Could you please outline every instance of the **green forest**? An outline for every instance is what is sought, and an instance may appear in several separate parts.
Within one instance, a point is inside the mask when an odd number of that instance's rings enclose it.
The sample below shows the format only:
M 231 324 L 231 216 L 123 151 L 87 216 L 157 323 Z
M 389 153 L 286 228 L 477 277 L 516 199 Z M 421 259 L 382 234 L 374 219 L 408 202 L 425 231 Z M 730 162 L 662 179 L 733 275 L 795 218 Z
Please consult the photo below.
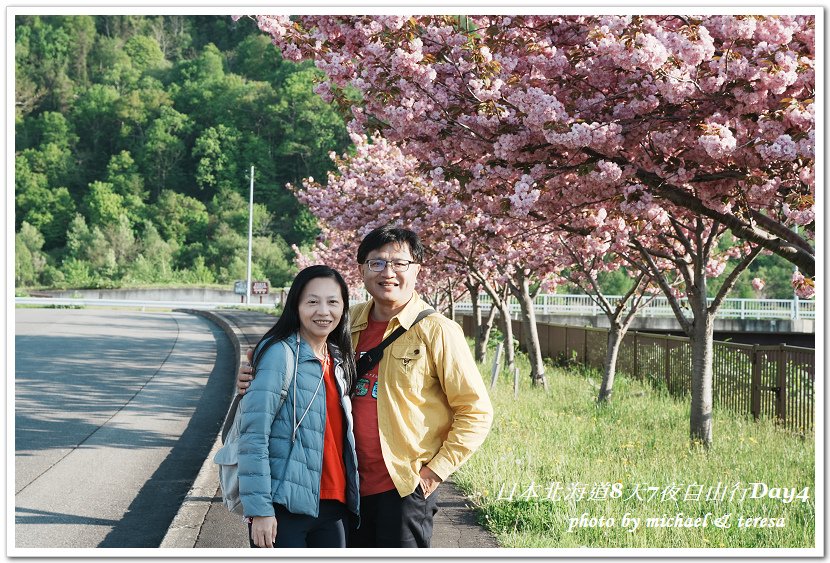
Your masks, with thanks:
M 341 115 L 312 92 L 320 73 L 309 63 L 297 64 L 284 60 L 251 20 L 232 21 L 228 16 L 118 16 L 18 16 L 15 25 L 15 262 L 17 287 L 113 287 L 148 284 L 227 284 L 246 277 L 249 178 L 251 165 L 255 166 L 253 277 L 279 285 L 289 282 L 294 272 L 292 245 L 306 246 L 316 235 L 315 221 L 285 186 L 307 177 L 324 178 L 332 166 L 329 151 L 343 152 L 351 145 Z
M 15 29 L 15 288 L 82 288 L 196 284 L 229 284 L 246 277 L 249 170 L 256 167 L 252 279 L 269 280 L 274 287 L 289 283 L 295 273 L 293 245 L 308 246 L 318 234 L 315 218 L 299 204 L 285 184 L 299 186 L 304 177 L 324 179 L 333 166 L 329 152 L 348 152 L 350 145 L 342 110 L 324 102 L 312 90 L 322 74 L 310 63 L 286 62 L 250 18 L 234 22 L 229 16 L 16 16 Z M 790 266 L 775 256 L 761 256 L 731 294 L 735 297 L 791 298 Z M 623 294 L 631 279 L 619 271 L 605 276 L 601 283 L 608 294 Z M 751 278 L 758 276 L 768 283 L 761 295 L 752 288 Z M 560 292 L 578 292 L 565 286 Z

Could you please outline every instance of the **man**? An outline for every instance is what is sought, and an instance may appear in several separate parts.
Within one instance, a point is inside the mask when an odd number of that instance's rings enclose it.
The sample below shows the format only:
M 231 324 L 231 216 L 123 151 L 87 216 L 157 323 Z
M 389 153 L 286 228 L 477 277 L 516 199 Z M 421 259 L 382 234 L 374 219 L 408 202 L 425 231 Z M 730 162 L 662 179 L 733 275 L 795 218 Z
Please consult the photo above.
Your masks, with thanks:
M 486 389 L 460 327 L 440 314 L 431 314 L 413 326 L 416 315 L 429 307 L 414 290 L 425 250 L 416 233 L 407 229 L 385 226 L 371 231 L 360 244 L 357 255 L 360 272 L 371 299 L 351 308 L 352 340 L 358 357 L 378 344 L 400 325 L 408 330 L 385 350 L 379 363 L 357 380 L 352 395 L 361 500 L 360 525 L 350 531 L 349 547 L 430 547 L 433 517 L 437 509 L 436 490 L 440 483 L 461 466 L 484 441 L 492 421 L 493 411 Z M 243 372 L 239 374 L 238 387 L 242 393 L 252 377 Z

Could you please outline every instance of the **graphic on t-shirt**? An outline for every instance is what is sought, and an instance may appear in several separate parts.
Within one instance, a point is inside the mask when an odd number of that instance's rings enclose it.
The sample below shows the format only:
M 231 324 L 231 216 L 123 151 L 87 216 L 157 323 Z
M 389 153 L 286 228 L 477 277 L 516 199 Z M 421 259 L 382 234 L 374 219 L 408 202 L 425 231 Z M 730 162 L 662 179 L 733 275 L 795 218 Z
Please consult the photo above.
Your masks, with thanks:
M 365 378 L 361 378 L 356 382 L 355 389 L 355 396 L 365 396 L 368 392 L 369 380 Z M 373 392 L 376 399 L 376 391 Z
M 376 399 L 377 399 L 378 386 L 378 382 L 376 381 L 375 380 L 372 390 L 372 397 Z

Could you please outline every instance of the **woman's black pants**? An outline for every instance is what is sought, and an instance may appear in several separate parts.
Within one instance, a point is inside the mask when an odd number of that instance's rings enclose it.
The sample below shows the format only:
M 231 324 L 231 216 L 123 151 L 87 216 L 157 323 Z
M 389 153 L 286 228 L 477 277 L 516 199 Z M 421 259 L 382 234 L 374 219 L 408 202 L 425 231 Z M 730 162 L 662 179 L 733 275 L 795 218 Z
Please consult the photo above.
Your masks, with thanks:
M 334 500 L 321 500 L 319 513 L 318 517 L 290 513 L 282 505 L 274 504 L 277 522 L 277 535 L 274 547 L 279 548 L 341 548 L 346 547 L 346 536 L 349 514 L 347 507 L 341 502 Z M 250 547 L 256 547 L 251 539 L 251 524 L 248 523 Z

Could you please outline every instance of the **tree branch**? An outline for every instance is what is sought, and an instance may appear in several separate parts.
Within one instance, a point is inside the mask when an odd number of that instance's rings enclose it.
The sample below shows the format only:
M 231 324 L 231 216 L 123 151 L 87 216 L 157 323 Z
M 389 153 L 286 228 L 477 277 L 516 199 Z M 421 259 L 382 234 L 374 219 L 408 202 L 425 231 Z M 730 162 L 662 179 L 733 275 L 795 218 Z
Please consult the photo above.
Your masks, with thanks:
M 756 245 L 750 252 L 730 273 L 724 281 L 713 301 L 708 307 L 710 315 L 715 315 L 723 300 L 736 283 L 739 276 L 752 263 L 762 250 L 762 247 Z
M 731 230 L 737 237 L 758 245 L 786 259 L 798 267 L 805 275 L 815 276 L 815 250 L 809 245 L 795 244 L 790 240 L 791 236 L 783 237 L 777 228 L 773 229 L 766 221 L 756 221 L 756 224 L 776 236 L 757 230 L 755 226 L 742 220 L 734 215 L 722 213 L 708 207 L 698 198 L 678 186 L 672 185 L 656 174 L 638 167 L 636 175 L 639 180 L 654 190 L 656 195 L 681 207 L 721 222 Z M 604 155 L 586 147 L 583 151 L 591 157 L 602 158 L 622 166 L 632 166 L 631 162 L 625 158 Z
M 664 277 L 654 262 L 649 252 L 637 239 L 632 237 L 631 242 L 637 248 L 647 264 L 648 268 L 652 273 L 650 277 L 658 283 L 667 299 L 673 311 L 678 322 L 681 326 L 686 334 L 690 334 L 692 329 L 692 323 L 686 319 L 678 302 L 676 297 L 672 294 L 671 289 Z

